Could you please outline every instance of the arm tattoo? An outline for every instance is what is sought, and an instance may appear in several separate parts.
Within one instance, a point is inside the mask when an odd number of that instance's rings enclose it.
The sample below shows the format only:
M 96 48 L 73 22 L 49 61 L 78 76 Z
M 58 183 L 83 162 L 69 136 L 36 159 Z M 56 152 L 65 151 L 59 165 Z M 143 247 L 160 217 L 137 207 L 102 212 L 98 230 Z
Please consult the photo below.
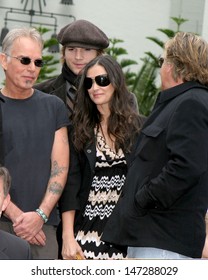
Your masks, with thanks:
M 63 171 L 67 170 L 67 168 L 65 167 L 59 167 L 57 161 L 54 161 L 52 167 L 51 171 L 51 175 L 50 177 L 52 178 L 58 176 L 63 173 Z
M 54 194 L 58 194 L 58 195 L 62 193 L 63 189 L 62 185 L 60 183 L 56 182 L 52 182 L 49 186 L 48 191 L 53 193 Z

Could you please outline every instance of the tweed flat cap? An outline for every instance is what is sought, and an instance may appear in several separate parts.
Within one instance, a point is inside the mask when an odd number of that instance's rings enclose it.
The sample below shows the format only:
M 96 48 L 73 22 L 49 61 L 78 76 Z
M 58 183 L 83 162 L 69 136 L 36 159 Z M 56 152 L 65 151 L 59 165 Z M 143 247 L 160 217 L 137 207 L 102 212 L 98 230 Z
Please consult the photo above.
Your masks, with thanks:
M 86 20 L 77 20 L 67 25 L 61 29 L 57 36 L 57 40 L 58 40 L 60 44 L 69 46 L 74 47 L 88 48 L 97 49 L 104 49 L 108 47 L 109 45 L 109 40 L 104 32 L 101 30 L 96 26 L 90 22 Z

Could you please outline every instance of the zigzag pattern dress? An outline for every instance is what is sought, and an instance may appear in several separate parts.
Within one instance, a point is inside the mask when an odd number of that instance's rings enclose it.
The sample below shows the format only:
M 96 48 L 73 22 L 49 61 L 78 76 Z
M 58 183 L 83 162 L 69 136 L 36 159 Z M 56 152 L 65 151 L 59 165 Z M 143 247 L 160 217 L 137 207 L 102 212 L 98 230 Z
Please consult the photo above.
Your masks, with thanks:
M 97 131 L 96 163 L 94 175 L 88 199 L 83 216 L 83 222 L 81 227 L 76 236 L 76 239 L 82 248 L 86 259 L 122 259 L 126 257 L 125 248 L 117 247 L 107 244 L 100 240 L 104 227 L 114 208 L 118 200 L 125 182 L 127 169 L 126 162 L 123 152 L 120 150 L 116 153 L 110 149 L 110 148 L 105 142 L 105 140 L 101 132 Z

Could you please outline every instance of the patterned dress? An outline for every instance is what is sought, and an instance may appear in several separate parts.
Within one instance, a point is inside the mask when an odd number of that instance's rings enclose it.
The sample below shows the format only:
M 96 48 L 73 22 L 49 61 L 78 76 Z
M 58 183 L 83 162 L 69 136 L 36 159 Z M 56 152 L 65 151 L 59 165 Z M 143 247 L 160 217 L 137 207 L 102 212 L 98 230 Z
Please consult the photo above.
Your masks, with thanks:
M 97 131 L 96 163 L 95 168 L 95 172 L 90 190 L 88 199 L 83 216 L 83 222 L 81 227 L 76 236 L 76 239 L 82 248 L 86 259 L 121 259 L 126 257 L 126 249 L 122 247 L 116 247 L 100 240 L 104 227 L 114 208 L 118 200 L 125 182 L 127 169 L 126 162 L 123 152 L 120 150 L 116 153 L 110 149 L 110 148 L 105 142 L 105 140 L 101 132 Z

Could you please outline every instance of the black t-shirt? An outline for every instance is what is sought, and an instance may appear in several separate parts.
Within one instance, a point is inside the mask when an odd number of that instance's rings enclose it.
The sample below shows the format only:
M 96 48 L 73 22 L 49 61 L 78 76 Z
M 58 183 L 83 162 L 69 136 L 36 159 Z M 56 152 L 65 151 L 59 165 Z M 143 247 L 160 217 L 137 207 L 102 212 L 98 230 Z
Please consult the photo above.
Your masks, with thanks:
M 12 201 L 25 212 L 32 211 L 38 208 L 44 196 L 51 173 L 51 154 L 56 130 L 69 125 L 69 121 L 66 106 L 60 98 L 35 90 L 34 94 L 30 97 L 25 99 L 14 99 L 7 97 L 3 97 L 0 92 L 0 97 L 4 98 L 5 102 L 1 104 L 2 109 L 3 123 L 4 160 L 4 164 L 10 172 L 12 179 L 10 194 Z M 54 208 L 49 219 L 48 224 L 56 225 L 58 223 L 56 209 Z

